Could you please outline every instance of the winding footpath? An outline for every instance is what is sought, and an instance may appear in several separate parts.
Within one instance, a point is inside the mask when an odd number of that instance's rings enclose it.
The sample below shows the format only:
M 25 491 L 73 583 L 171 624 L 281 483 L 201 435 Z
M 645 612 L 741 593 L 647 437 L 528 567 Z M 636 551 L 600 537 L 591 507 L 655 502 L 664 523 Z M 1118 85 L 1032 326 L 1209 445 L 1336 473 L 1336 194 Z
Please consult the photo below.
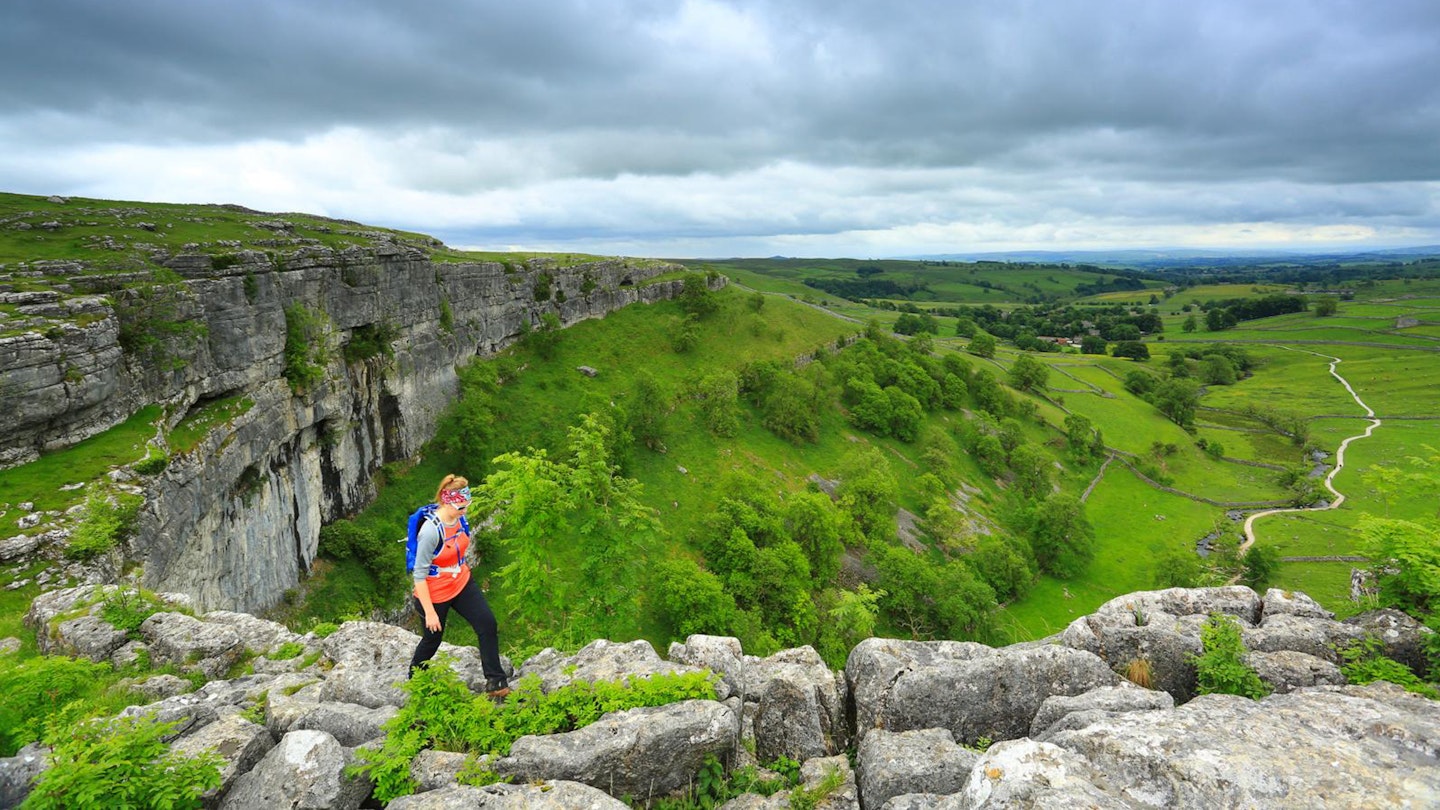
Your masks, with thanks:
M 1269 515 L 1282 513 L 1331 510 L 1339 507 L 1344 501 L 1346 496 L 1335 489 L 1332 482 L 1335 476 L 1343 469 L 1345 452 L 1349 444 L 1355 440 L 1370 437 L 1375 429 L 1381 426 L 1382 422 L 1354 390 L 1348 381 L 1337 372 L 1336 366 L 1343 361 L 1339 358 L 1299 349 L 1293 349 L 1321 357 L 1329 357 L 1329 372 L 1343 385 L 1353 398 L 1365 411 L 1370 423 L 1364 432 L 1344 439 L 1337 449 L 1335 466 L 1325 478 L 1324 485 L 1335 497 L 1330 503 L 1321 507 L 1301 507 L 1270 509 L 1250 514 L 1243 525 L 1244 540 L 1237 550 L 1242 556 L 1255 541 L 1253 525 L 1257 519 Z

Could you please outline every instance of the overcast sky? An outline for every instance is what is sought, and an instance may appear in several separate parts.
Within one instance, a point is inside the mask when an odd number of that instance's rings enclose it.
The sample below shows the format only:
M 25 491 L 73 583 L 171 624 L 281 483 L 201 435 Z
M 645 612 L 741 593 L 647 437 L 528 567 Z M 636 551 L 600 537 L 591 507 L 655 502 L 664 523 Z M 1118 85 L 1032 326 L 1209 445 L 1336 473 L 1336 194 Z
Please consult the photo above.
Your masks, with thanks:
M 457 247 L 571 250 L 643 256 L 890 256 L 948 252 L 1156 247 L 1398 246 L 1440 244 L 1440 1 L 1410 0 L 935 0 L 461 2 L 457 0 L 3 0 L 0 4 L 0 190 L 151 201 L 236 203 L 267 211 L 301 211 L 430 233 Z

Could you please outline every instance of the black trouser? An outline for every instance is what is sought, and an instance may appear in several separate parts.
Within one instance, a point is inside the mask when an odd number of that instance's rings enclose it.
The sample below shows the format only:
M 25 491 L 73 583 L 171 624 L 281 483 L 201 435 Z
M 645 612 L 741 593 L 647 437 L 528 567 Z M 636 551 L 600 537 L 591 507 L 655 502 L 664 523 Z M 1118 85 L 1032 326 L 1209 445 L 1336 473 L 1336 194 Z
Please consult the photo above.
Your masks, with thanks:
M 416 668 L 428 661 L 435 655 L 441 644 L 448 615 L 452 607 L 467 621 L 476 633 L 483 672 L 491 686 L 506 685 L 506 676 L 501 663 L 498 645 L 498 631 L 496 619 L 481 589 L 472 577 L 457 595 L 447 602 L 436 602 L 433 606 L 440 622 L 440 629 L 435 631 L 424 628 L 424 609 L 418 598 L 412 596 L 412 602 L 422 621 L 422 637 L 412 657 L 410 672 L 412 676 Z

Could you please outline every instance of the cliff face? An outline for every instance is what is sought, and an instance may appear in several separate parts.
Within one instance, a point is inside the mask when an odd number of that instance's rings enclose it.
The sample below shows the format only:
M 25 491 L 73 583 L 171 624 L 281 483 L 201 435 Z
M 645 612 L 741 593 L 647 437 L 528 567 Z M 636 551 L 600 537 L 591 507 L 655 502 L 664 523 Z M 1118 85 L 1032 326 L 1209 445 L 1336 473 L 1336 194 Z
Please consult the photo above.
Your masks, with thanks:
M 147 501 L 132 553 L 143 560 L 145 587 L 190 594 L 200 609 L 260 610 L 272 604 L 307 571 L 314 558 L 321 524 L 359 509 L 374 493 L 373 474 L 382 464 L 411 456 L 432 436 L 440 413 L 456 393 L 458 366 L 507 346 L 544 313 L 555 313 L 565 326 L 634 303 L 669 299 L 683 286 L 680 281 L 644 282 L 676 267 L 614 260 L 564 267 L 540 258 L 517 267 L 498 263 L 433 263 L 419 250 L 396 245 L 336 252 L 312 247 L 279 261 L 257 251 L 240 251 L 218 268 L 210 255 L 177 256 L 165 262 L 183 281 L 166 286 L 158 303 L 131 291 L 63 297 L 54 292 L 6 293 L 9 302 L 39 327 L 0 340 L 0 405 L 9 415 L 0 429 L 0 465 L 10 466 L 112 427 L 148 403 L 164 404 L 170 426 L 223 398 L 241 398 L 249 410 L 217 426 L 193 449 L 176 455 L 167 469 L 147 484 Z M 392 354 L 348 362 L 335 350 L 322 382 L 298 396 L 285 381 L 286 307 L 297 304 L 326 316 L 337 348 L 361 336 L 393 329 Z M 124 351 L 126 319 L 117 315 L 113 300 L 133 314 L 164 313 L 162 327 L 141 335 L 151 342 Z M 74 291 L 97 290 L 122 279 L 90 275 L 73 278 Z

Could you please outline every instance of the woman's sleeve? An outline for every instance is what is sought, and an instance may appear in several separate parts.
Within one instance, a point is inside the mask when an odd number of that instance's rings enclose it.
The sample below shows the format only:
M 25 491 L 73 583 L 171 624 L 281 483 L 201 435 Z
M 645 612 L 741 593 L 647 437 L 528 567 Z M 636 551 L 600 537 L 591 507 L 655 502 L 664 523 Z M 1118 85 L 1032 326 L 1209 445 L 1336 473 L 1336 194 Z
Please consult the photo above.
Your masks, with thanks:
M 427 579 L 430 565 L 441 542 L 439 532 L 434 523 L 429 520 L 424 520 L 420 528 L 417 537 L 417 545 L 414 570 L 412 574 L 413 579 L 418 582 Z

